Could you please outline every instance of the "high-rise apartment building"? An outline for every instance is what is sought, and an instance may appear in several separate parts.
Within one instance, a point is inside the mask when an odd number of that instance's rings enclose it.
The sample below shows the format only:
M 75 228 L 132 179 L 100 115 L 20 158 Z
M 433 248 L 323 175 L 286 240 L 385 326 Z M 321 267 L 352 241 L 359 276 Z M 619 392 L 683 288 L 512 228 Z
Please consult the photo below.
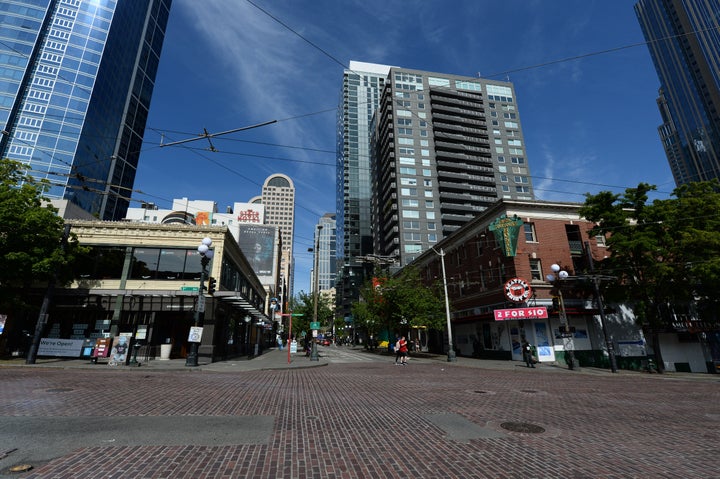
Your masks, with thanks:
M 292 298 L 294 281 L 293 274 L 293 264 L 294 215 L 295 203 L 295 189 L 293 181 L 287 176 L 283 174 L 273 174 L 266 179 L 262 187 L 261 202 L 265 208 L 265 224 L 278 227 L 280 231 L 282 247 L 281 256 L 281 275 L 289 290 L 287 296 Z
M 315 231 L 316 236 L 315 242 L 318 246 L 318 257 L 317 261 L 318 269 L 318 287 L 319 291 L 324 291 L 329 290 L 335 287 L 337 269 L 336 252 L 336 215 L 332 213 L 326 213 L 320 219 Z M 311 283 L 314 293 L 314 276 Z M 313 275 L 316 274 L 313 270 Z
M 373 253 L 370 210 L 371 204 L 370 161 L 370 127 L 374 113 L 379 103 L 380 95 L 390 70 L 390 66 L 351 61 L 343 76 L 342 101 L 338 115 L 336 202 L 337 216 L 337 251 L 338 269 L 341 273 L 337 286 L 338 307 L 342 316 L 349 316 L 351 303 L 357 299 L 359 288 L 365 280 L 368 267 L 355 259 Z
M 642 0 L 635 4 L 635 11 L 642 29 L 660 81 L 658 104 L 662 120 L 659 132 L 674 179 L 678 186 L 686 183 L 720 178 L 720 3 L 716 0 Z
M 508 199 L 531 200 L 534 196 L 515 93 L 512 83 L 446 74 L 391 67 L 373 123 L 371 159 L 374 253 L 396 258 L 401 266 L 408 264 L 422 253 L 481 213 L 500 198 Z
M 169 12 L 172 0 L 14 0 L 0 5 L 0 157 L 14 159 L 28 165 L 28 172 L 38 179 L 48 179 L 53 185 L 47 196 L 54 199 L 65 199 L 102 219 L 117 220 L 124 219 L 134 181 Z

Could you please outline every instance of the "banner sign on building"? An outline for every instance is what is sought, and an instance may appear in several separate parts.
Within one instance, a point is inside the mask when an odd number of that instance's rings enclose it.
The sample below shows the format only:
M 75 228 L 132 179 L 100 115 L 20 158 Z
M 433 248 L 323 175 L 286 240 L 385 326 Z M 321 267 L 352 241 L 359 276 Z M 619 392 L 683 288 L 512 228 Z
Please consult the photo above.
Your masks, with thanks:
M 513 320 L 543 319 L 549 318 L 548 317 L 547 307 L 534 307 L 532 308 L 520 308 L 502 309 L 494 310 L 494 317 L 496 321 Z
M 258 277 L 271 276 L 273 272 L 273 264 L 275 239 L 276 231 L 275 227 L 262 225 L 241 224 L 239 227 L 239 233 L 238 244 Z
M 84 340 L 78 339 L 67 339 L 45 338 L 41 338 L 37 353 L 38 356 L 50 356 L 73 357 L 80 357 Z
M 523 224 L 522 220 L 515 215 L 511 218 L 507 218 L 506 215 L 502 215 L 489 225 L 489 230 L 493 232 L 496 241 L 501 247 L 505 256 L 508 257 L 514 257 L 516 254 L 517 243 L 519 232 Z

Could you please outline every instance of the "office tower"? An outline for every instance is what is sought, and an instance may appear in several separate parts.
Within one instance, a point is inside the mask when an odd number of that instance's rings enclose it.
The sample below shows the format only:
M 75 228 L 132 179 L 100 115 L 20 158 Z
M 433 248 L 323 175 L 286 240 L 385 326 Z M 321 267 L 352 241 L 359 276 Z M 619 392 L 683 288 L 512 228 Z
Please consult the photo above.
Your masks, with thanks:
M 642 0 L 635 4 L 635 11 L 642 29 L 660 81 L 658 104 L 663 122 L 658 130 L 676 185 L 720 178 L 720 3 L 716 0 Z
M 273 174 L 266 179 L 262 188 L 261 201 L 265 208 L 265 224 L 279 227 L 282 245 L 281 258 L 281 275 L 287 283 L 289 291 L 287 297 L 292 297 L 294 280 L 293 271 L 293 257 L 294 219 L 295 195 L 295 189 L 292 180 L 284 174 Z
M 318 246 L 318 269 L 319 273 L 318 280 L 318 288 L 321 292 L 334 288 L 335 284 L 337 267 L 336 256 L 336 215 L 332 213 L 326 213 L 320 219 L 315 231 L 316 236 L 315 242 Z M 312 283 L 314 288 L 314 277 Z
M 349 317 L 351 303 L 357 299 L 359 290 L 366 278 L 366 273 L 372 270 L 355 259 L 373 253 L 370 211 L 371 202 L 369 132 L 372 117 L 379 103 L 380 94 L 391 66 L 351 61 L 343 76 L 342 101 L 338 115 L 336 203 L 337 217 L 337 249 L 338 271 L 342 271 L 337 286 L 337 293 L 339 314 L 345 317 Z
M 376 254 L 397 258 L 401 266 L 408 264 L 422 253 L 481 213 L 500 198 L 526 200 L 534 198 L 516 98 L 512 83 L 408 69 L 391 68 L 372 127 L 372 194 L 374 249 Z
M 134 181 L 169 12 L 172 0 L 13 0 L 0 7 L 0 66 L 0 157 L 16 160 L 28 165 L 28 172 L 38 179 L 47 179 L 53 184 L 47 196 L 53 199 L 65 199 L 101 219 L 119 220 L 125 217 Z

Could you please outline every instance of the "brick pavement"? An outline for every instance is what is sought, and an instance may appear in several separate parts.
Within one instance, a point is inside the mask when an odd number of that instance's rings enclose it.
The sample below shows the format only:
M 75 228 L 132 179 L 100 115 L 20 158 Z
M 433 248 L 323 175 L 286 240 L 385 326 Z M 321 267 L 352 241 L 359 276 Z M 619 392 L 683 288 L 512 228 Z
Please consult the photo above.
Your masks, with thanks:
M 138 439 L 118 446 L 108 442 L 92 446 L 68 437 L 69 452 L 39 463 L 28 473 L 6 475 L 25 479 L 91 477 L 176 478 L 444 478 L 720 478 L 716 448 L 720 441 L 720 391 L 717 377 L 621 373 L 616 375 L 594 370 L 571 371 L 545 366 L 532 370 L 511 362 L 487 363 L 462 358 L 455 364 L 436 359 L 411 360 L 409 367 L 394 366 L 390 358 L 379 356 L 377 361 L 335 364 L 323 358 L 311 367 L 304 359 L 289 368 L 277 369 L 284 359 L 279 351 L 252 361 L 200 366 L 190 374 L 181 364 L 132 369 L 133 375 L 105 367 L 66 366 L 0 367 L 0 437 L 10 437 L 7 423 L 16 428 L 22 419 L 46 419 L 125 418 Z M 151 445 L 142 440 L 142 418 L 175 418 L 172 441 L 155 435 Z M 0 461 L 1 475 L 31 452 L 19 448 Z M 193 434 L 198 417 L 211 419 L 218 436 Z M 268 434 L 245 440 L 254 424 L 259 431 L 263 420 L 273 419 Z M 228 433 L 222 421 L 242 418 L 249 426 L 237 425 Z M 15 447 L 3 440 L 0 455 Z M 192 427 L 183 428 L 183 418 L 193 418 Z M 38 445 L 47 439 L 38 434 Z

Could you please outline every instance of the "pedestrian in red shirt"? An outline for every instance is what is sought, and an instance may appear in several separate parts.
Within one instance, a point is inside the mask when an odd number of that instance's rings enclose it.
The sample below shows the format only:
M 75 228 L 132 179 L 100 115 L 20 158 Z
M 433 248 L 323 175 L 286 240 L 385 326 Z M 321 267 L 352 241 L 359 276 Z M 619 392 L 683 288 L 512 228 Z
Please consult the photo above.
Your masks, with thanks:
M 407 365 L 408 349 L 408 344 L 406 340 L 405 336 L 401 336 L 401 337 L 398 341 L 398 351 L 400 355 L 400 364 Z

